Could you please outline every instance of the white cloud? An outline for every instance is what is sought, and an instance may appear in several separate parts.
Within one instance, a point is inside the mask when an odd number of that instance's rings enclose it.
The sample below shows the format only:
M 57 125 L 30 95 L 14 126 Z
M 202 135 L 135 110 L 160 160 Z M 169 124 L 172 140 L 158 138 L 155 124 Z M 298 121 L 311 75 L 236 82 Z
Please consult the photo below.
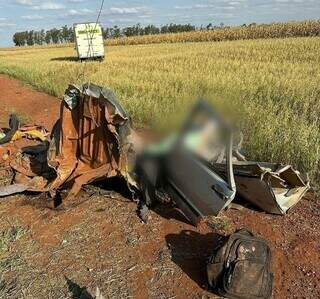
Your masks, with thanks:
M 181 10 L 185 10 L 200 9 L 215 8 L 216 6 L 212 4 L 194 4 L 196 5 L 184 6 L 180 6 L 178 5 L 173 7 L 176 9 Z
M 133 19 L 127 18 L 116 18 L 114 19 L 110 19 L 108 20 L 110 23 L 118 25 L 120 23 L 134 23 L 136 21 L 134 17 Z
M 23 16 L 20 18 L 27 20 L 41 20 L 45 17 L 38 15 L 25 15 L 27 16 Z
M 118 14 L 136 14 L 140 13 L 143 9 L 142 7 L 121 7 L 123 8 L 117 7 L 111 7 L 110 10 L 111 13 Z
M 43 2 L 38 5 L 34 5 L 33 4 L 32 9 L 37 10 L 58 10 L 63 9 L 66 7 L 63 5 L 58 3 L 52 2 Z
M 83 8 L 85 9 L 77 9 L 79 10 L 73 9 L 69 10 L 66 15 L 69 16 L 83 16 L 90 15 L 94 13 L 95 12 L 89 9 Z
M 16 26 L 17 25 L 13 23 L 9 23 L 4 22 L 0 23 L 0 28 L 3 28 Z
M 248 0 L 212 0 L 207 2 L 210 2 L 208 3 L 203 3 L 191 5 L 181 5 L 183 6 L 178 5 L 174 6 L 174 9 L 181 10 L 192 10 L 196 9 L 200 10 L 209 9 L 235 9 L 234 5 L 242 5 Z M 278 0 L 281 1 L 288 1 L 286 0 Z M 296 1 L 301 1 L 299 0 L 293 0 Z
M 33 1 L 34 0 L 15 0 L 15 3 L 21 5 L 32 6 L 34 4 Z
M 68 0 L 68 2 L 73 3 L 81 3 L 85 1 L 83 0 Z
M 176 9 L 178 9 L 181 10 L 179 9 L 183 10 L 187 9 L 191 9 L 194 7 L 192 6 L 180 6 L 178 5 L 173 7 Z

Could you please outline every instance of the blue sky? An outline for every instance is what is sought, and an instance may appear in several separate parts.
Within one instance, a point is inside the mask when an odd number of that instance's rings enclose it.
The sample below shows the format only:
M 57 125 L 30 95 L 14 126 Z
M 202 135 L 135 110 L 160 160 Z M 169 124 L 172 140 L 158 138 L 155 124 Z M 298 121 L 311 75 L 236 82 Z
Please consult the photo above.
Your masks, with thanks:
M 100 21 L 105 26 L 124 26 L 139 23 L 144 25 L 152 23 L 158 25 L 174 22 L 179 23 L 191 23 L 197 25 L 212 23 L 217 26 L 222 22 L 227 25 L 237 25 L 245 23 L 267 23 L 277 21 L 316 19 L 320 19 L 320 0 L 197 0 L 164 0 L 158 1 L 136 0 L 105 0 L 105 6 Z M 0 0 L 0 46 L 12 46 L 12 34 L 17 31 L 47 29 L 64 25 L 71 25 L 76 22 L 95 21 L 101 0 Z

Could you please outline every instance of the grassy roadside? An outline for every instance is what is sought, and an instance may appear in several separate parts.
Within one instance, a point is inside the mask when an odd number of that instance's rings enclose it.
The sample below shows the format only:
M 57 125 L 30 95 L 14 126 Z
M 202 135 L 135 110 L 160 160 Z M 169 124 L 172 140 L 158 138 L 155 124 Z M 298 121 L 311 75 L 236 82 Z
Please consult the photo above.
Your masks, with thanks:
M 289 163 L 304 171 L 308 171 L 315 184 L 319 175 L 320 129 L 320 89 L 319 85 L 320 45 L 320 38 L 290 38 L 210 43 L 185 43 L 130 46 L 107 47 L 107 59 L 104 63 L 91 62 L 85 66 L 85 79 L 89 81 L 112 88 L 136 123 L 170 128 L 173 119 L 179 118 L 195 99 L 202 97 L 216 104 L 238 112 L 237 123 L 245 133 L 245 149 L 250 159 Z M 83 65 L 74 60 L 75 53 L 72 47 L 51 48 L 39 49 L 24 48 L 17 51 L 0 51 L 0 73 L 10 75 L 52 95 L 61 96 L 68 84 L 83 81 L 77 79 L 82 72 Z

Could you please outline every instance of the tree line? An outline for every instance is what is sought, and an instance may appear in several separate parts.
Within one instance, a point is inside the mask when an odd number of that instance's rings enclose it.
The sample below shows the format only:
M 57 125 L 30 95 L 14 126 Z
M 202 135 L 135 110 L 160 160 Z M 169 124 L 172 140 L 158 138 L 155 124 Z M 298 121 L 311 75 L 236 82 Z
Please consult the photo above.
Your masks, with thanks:
M 199 30 L 210 30 L 219 27 L 219 28 L 223 27 L 223 23 L 218 26 L 213 26 L 211 23 L 204 27 L 203 26 L 199 27 L 189 24 L 172 24 L 165 25 L 158 27 L 154 25 L 141 26 L 140 24 L 122 28 L 116 26 L 109 28 L 103 28 L 103 35 L 104 39 L 124 37 L 148 35 L 152 35 L 183 32 L 189 32 Z M 71 43 L 75 41 L 74 29 L 65 25 L 59 29 L 55 28 L 48 30 L 41 30 L 37 31 L 33 30 L 29 31 L 17 32 L 13 35 L 13 41 L 16 46 L 27 46 L 50 44 L 54 44 Z

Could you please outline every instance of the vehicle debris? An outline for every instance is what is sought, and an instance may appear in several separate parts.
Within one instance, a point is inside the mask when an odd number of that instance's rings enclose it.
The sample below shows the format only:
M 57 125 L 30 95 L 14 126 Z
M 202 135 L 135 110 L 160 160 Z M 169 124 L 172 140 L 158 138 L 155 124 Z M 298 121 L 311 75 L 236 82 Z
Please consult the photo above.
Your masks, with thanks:
M 233 163 L 235 176 L 235 180 L 238 194 L 244 199 L 266 212 L 270 213 L 283 215 L 303 197 L 310 188 L 309 181 L 307 177 L 294 170 L 292 166 L 288 165 L 285 166 L 280 164 L 256 162 L 244 162 L 238 161 Z M 214 165 L 223 175 L 224 171 L 222 165 L 216 164 Z
M 11 140 L 11 141 L 15 141 L 24 138 L 26 138 L 34 140 L 39 140 L 43 142 L 48 141 L 49 132 L 43 127 L 42 126 L 34 125 L 26 125 L 19 128 L 12 137 Z
M 144 196 L 146 203 L 153 203 L 156 199 L 156 189 L 160 188 L 162 193 L 166 193 L 172 199 L 182 212 L 193 224 L 197 224 L 202 218 L 211 215 L 217 216 L 221 210 L 225 209 L 234 199 L 236 192 L 236 188 L 234 180 L 232 160 L 232 145 L 233 139 L 231 130 L 216 114 L 209 105 L 201 101 L 194 107 L 181 132 L 173 138 L 165 141 L 166 145 L 162 144 L 158 145 L 158 149 L 152 148 L 146 151 L 145 158 L 140 159 L 140 173 L 146 182 L 142 186 Z M 213 168 L 210 164 L 207 159 L 219 158 L 222 153 L 227 157 L 223 166 L 227 174 L 226 179 L 222 178 Z M 216 148 L 210 147 L 213 143 Z
M 1 130 L 1 134 L 0 145 L 3 144 L 5 144 L 11 141 L 12 138 L 18 129 L 20 124 L 18 119 L 16 115 L 15 114 L 11 114 L 9 118 L 9 129 L 7 130 Z
M 55 170 L 57 177 L 50 185 L 48 189 L 52 194 L 66 183 L 71 181 L 72 187 L 66 200 L 70 200 L 76 196 L 80 190 L 82 186 L 96 180 L 118 176 L 123 176 L 131 186 L 137 185 L 130 171 L 133 167 L 135 158 L 135 143 L 138 137 L 132 128 L 130 119 L 118 102 L 112 91 L 92 84 L 86 84 L 79 88 L 72 85 L 67 89 L 64 99 L 61 105 L 61 110 L 60 119 L 53 128 L 50 147 L 48 151 L 48 164 Z
M 5 135 L 0 141 L 0 171 L 13 173 L 5 183 L 0 183 L 0 197 L 26 191 L 47 192 L 54 198 L 57 191 L 68 186 L 66 201 L 71 200 L 78 194 L 82 187 L 95 181 L 118 176 L 125 179 L 135 198 L 137 194 L 143 194 L 139 199 L 140 215 L 145 221 L 148 217 L 146 209 L 156 202 L 174 202 L 180 210 L 194 225 L 207 216 L 217 216 L 223 210 L 230 206 L 237 194 L 256 206 L 269 213 L 284 214 L 301 199 L 310 188 L 308 178 L 302 175 L 291 167 L 271 163 L 249 162 L 241 152 L 243 136 L 238 146 L 234 146 L 234 133 L 230 126 L 204 101 L 199 101 L 190 114 L 181 131 L 162 141 L 144 148 L 142 139 L 132 127 L 130 118 L 118 102 L 112 91 L 93 84 L 85 84 L 79 87 L 73 85 L 69 86 L 61 103 L 60 116 L 53 128 L 50 137 L 45 128 L 35 125 L 21 125 L 16 115 L 10 115 L 9 129 L 3 131 Z M 35 145 L 20 147 L 15 144 L 22 138 L 32 139 Z
M 169 138 L 162 143 L 147 150 L 140 166 L 140 176 L 144 182 L 141 185 L 146 204 L 151 204 L 159 199 L 158 193 L 166 193 L 175 203 L 182 212 L 192 223 L 196 224 L 203 218 L 210 215 L 216 216 L 224 209 L 230 206 L 234 199 L 236 194 L 266 212 L 283 215 L 301 199 L 310 188 L 308 177 L 294 170 L 292 166 L 261 162 L 249 162 L 241 152 L 243 137 L 241 133 L 239 145 L 233 145 L 233 132 L 205 102 L 199 102 L 193 110 L 182 131 L 175 136 Z M 229 136 L 224 139 L 220 136 Z
M 46 134 L 41 135 L 42 128 L 26 126 L 19 129 L 19 122 L 15 116 L 10 117 L 10 135 L 6 140 L 15 141 L 14 136 L 23 137 L 35 136 L 42 142 L 38 145 L 20 149 L 14 153 L 10 154 L 10 166 L 16 173 L 13 184 L 17 183 L 16 179 L 25 186 L 28 191 L 50 192 L 53 196 L 56 191 L 67 183 L 72 185 L 66 200 L 74 198 L 78 193 L 82 186 L 98 179 L 110 178 L 118 175 L 125 177 L 130 186 L 137 187 L 129 169 L 133 169 L 135 156 L 134 145 L 139 143 L 137 135 L 131 127 L 130 119 L 117 101 L 115 96 L 111 91 L 92 84 L 85 84 L 79 88 L 70 85 L 61 104 L 61 114 L 51 133 L 50 144 L 46 138 Z M 10 190 L 15 193 L 24 188 L 11 188 Z M 9 143 L 1 150 L 5 152 L 7 148 L 11 148 Z M 26 128 L 32 128 L 31 132 Z M 16 134 L 21 130 L 22 134 Z M 39 133 L 34 134 L 35 130 Z

